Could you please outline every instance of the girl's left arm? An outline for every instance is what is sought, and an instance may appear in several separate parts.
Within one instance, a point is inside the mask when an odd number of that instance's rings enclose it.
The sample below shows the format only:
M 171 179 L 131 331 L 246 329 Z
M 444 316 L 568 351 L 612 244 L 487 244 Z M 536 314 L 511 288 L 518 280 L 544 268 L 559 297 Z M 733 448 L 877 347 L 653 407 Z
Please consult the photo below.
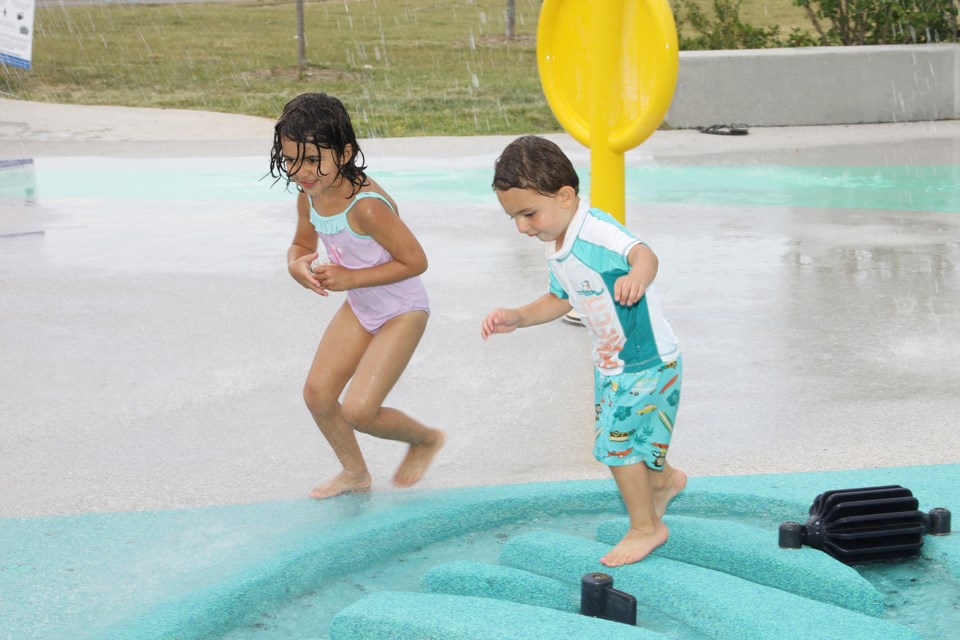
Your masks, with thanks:
M 616 280 L 614 288 L 614 297 L 616 301 L 625 306 L 631 306 L 637 303 L 644 295 L 647 287 L 652 283 L 658 273 L 658 258 L 646 244 L 637 244 L 628 253 L 627 260 L 631 267 L 630 271 Z
M 375 266 L 359 269 L 348 269 L 334 264 L 316 269 L 318 278 L 325 288 L 335 291 L 389 284 L 407 279 L 422 274 L 428 266 L 425 252 L 412 232 L 395 212 L 380 200 L 369 198 L 357 203 L 350 212 L 351 217 L 350 224 L 357 233 L 369 235 L 390 253 L 394 260 Z

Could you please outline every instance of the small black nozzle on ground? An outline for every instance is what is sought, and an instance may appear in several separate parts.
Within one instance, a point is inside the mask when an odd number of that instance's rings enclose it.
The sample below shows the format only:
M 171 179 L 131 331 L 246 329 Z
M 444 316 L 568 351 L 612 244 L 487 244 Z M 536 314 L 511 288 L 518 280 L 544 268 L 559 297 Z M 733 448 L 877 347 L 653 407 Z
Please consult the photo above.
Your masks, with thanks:
M 583 575 L 581 581 L 581 604 L 580 613 L 587 616 L 600 618 L 636 626 L 636 611 L 637 601 L 634 596 L 613 588 L 613 579 L 610 575 L 600 572 L 591 572 Z
M 797 522 L 789 521 L 781 524 L 779 530 L 779 547 L 786 548 L 798 549 L 802 547 L 804 539 L 803 525 Z
M 928 534 L 940 536 L 951 534 L 951 512 L 947 509 L 938 507 L 930 510 L 924 518 L 924 523 Z

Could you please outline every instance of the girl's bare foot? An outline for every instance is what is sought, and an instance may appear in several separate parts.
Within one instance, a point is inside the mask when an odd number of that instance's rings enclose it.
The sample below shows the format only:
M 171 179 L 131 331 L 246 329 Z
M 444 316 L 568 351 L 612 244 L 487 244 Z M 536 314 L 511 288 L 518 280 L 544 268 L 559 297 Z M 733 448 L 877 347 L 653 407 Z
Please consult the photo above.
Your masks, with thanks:
M 679 493 L 684 489 L 687 483 L 687 475 L 683 470 L 676 468 L 671 468 L 669 471 L 663 472 L 671 475 L 664 477 L 665 483 L 660 487 L 654 486 L 653 489 L 655 510 L 658 517 L 662 518 L 670 501 Z
M 445 433 L 438 430 L 433 430 L 435 435 L 431 441 L 418 444 L 411 444 L 407 453 L 397 470 L 393 479 L 394 484 L 401 487 L 408 487 L 414 485 L 422 478 L 435 455 L 443 446 L 445 442 Z
M 345 470 L 327 482 L 316 486 L 308 495 L 314 499 L 324 499 L 343 494 L 350 493 L 369 492 L 372 482 L 369 473 L 365 472 L 359 474 L 355 474 Z
M 622 540 L 600 559 L 600 563 L 610 567 L 616 567 L 636 562 L 641 560 L 667 541 L 669 533 L 668 528 L 660 521 L 652 530 L 645 530 L 630 528 Z

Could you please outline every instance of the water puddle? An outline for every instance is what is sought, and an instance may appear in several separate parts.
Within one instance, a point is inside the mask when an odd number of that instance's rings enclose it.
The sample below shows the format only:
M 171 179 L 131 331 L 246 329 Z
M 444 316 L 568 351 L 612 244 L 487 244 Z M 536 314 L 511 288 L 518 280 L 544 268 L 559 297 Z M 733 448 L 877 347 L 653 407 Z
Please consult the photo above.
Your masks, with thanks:
M 623 517 L 620 513 L 592 513 L 540 517 L 433 543 L 407 553 L 400 554 L 378 565 L 325 582 L 314 590 L 291 600 L 280 609 L 262 614 L 256 621 L 227 633 L 223 640 L 277 640 L 328 639 L 327 631 L 335 613 L 377 591 L 418 591 L 419 580 L 428 570 L 441 564 L 466 560 L 477 563 L 496 564 L 503 546 L 513 537 L 533 531 L 552 532 L 592 539 L 600 522 Z M 916 560 L 863 566 L 856 569 L 882 594 L 886 610 L 881 618 L 911 628 L 926 638 L 949 638 L 960 625 L 960 585 L 947 571 L 928 559 L 922 558 Z M 677 640 L 703 640 L 710 637 L 645 602 L 638 602 L 638 626 Z M 755 517 L 728 516 L 715 519 L 758 527 L 769 531 L 772 540 L 776 538 L 777 523 Z M 573 608 L 577 606 L 576 586 L 571 585 Z

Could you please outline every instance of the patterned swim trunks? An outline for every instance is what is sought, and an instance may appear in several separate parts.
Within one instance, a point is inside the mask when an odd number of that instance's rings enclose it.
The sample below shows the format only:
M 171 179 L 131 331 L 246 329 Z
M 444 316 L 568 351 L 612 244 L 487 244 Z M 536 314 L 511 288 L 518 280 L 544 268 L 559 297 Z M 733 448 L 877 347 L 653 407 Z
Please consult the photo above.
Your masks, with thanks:
M 595 369 L 595 408 L 596 414 L 594 456 L 601 462 L 609 466 L 628 465 L 643 461 L 650 469 L 661 470 L 665 462 L 680 398 L 682 375 L 682 358 L 678 357 L 674 362 L 661 364 L 642 371 L 604 377 Z

